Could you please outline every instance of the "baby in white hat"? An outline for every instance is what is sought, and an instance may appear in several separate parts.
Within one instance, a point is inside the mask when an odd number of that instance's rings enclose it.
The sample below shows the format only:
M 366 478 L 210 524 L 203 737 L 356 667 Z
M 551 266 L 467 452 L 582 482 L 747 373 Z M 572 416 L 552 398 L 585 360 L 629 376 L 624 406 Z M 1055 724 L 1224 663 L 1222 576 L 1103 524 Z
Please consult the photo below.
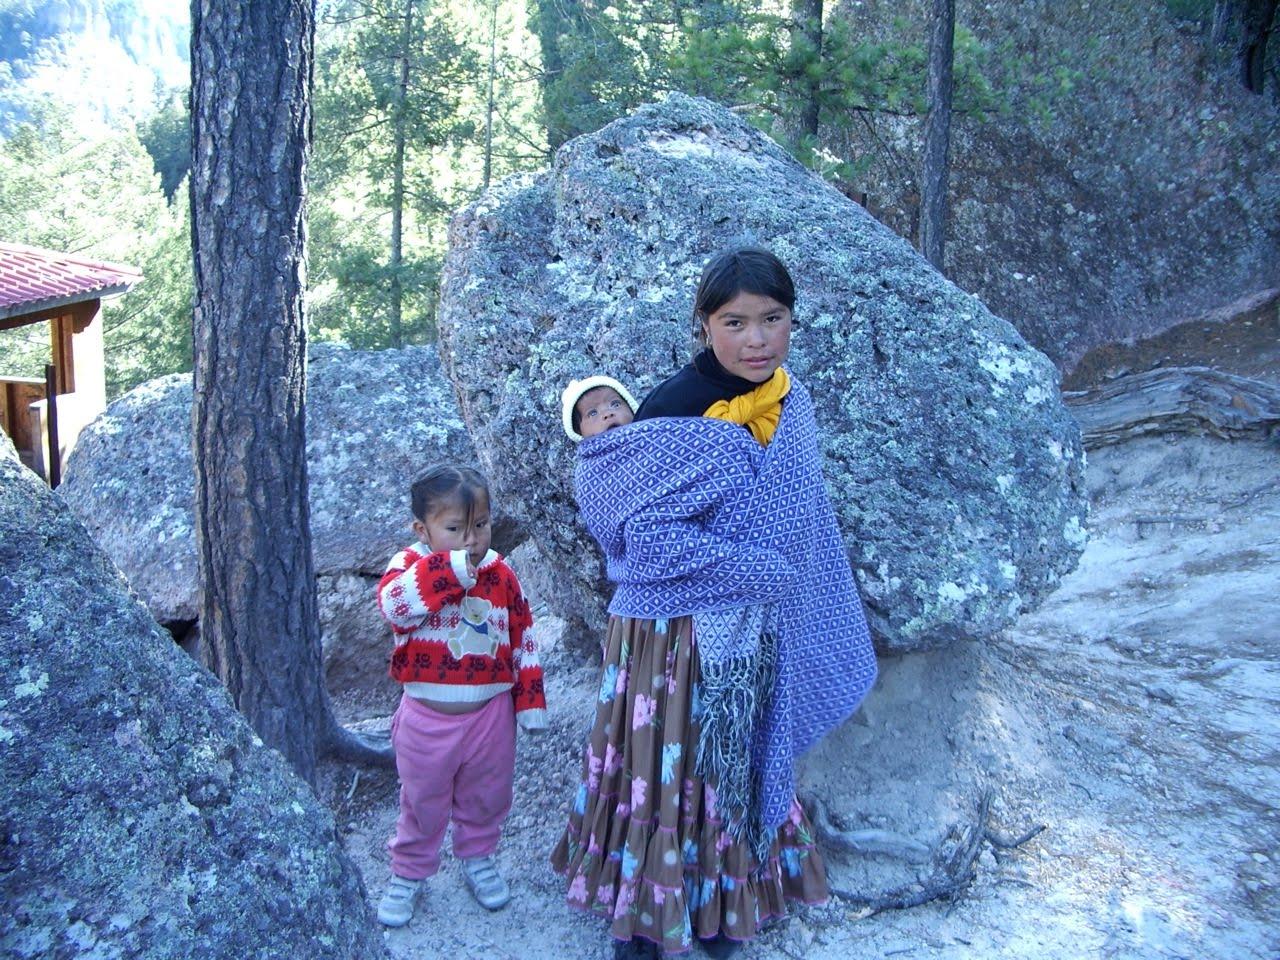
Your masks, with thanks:
M 562 392 L 562 419 L 564 430 L 571 440 L 577 442 L 632 423 L 638 404 L 625 386 L 609 376 L 592 376 L 579 380 L 572 380 Z

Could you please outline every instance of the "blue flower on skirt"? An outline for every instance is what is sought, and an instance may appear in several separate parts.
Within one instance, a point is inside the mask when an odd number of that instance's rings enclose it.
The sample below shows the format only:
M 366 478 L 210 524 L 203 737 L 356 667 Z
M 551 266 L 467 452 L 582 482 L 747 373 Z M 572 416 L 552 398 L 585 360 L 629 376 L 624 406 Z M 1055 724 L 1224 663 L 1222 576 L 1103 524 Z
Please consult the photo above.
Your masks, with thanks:
M 716 888 L 716 884 L 714 879 L 704 878 L 701 885 L 699 902 L 703 904 L 710 902 L 714 896 Z
M 606 668 L 602 677 L 599 694 L 599 702 L 604 703 L 609 703 L 614 699 L 618 670 L 617 664 L 611 663 Z
M 682 853 L 683 863 L 690 866 L 696 864 L 698 851 L 697 847 L 692 838 L 687 838 L 684 843 Z
M 585 811 L 588 795 L 588 789 L 586 784 L 582 782 L 579 786 L 574 802 L 574 810 L 577 815 L 581 816 L 585 815 Z
M 624 847 L 622 855 L 622 874 L 625 879 L 629 880 L 633 879 L 638 863 L 637 857 L 632 854 L 629 847 Z
M 668 632 L 668 619 L 657 619 L 655 622 L 655 631 L 657 635 L 665 636 Z
M 700 885 L 695 877 L 686 876 L 684 881 L 687 909 L 688 913 L 696 910 L 701 906 L 700 893 Z
M 790 847 L 785 847 L 780 851 L 782 863 L 789 876 L 796 877 L 800 875 L 801 869 L 801 857 L 798 849 Z
M 681 757 L 683 744 L 677 742 L 664 745 L 662 755 L 661 781 L 665 784 L 671 783 L 675 776 L 675 769 Z

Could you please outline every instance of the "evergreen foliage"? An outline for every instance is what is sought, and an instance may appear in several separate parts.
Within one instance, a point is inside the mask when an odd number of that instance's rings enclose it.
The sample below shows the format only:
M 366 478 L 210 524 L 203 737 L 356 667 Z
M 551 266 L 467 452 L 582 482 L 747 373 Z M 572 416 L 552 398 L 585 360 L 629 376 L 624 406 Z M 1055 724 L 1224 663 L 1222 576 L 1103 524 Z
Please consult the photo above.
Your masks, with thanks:
M 331 22 L 343 24 L 319 55 L 316 110 L 315 180 L 319 202 L 313 205 L 317 236 L 328 242 L 313 245 L 314 291 L 332 291 L 332 295 L 311 297 L 311 327 L 321 335 L 339 336 L 358 346 L 398 346 L 427 337 L 433 328 L 431 291 L 438 259 L 414 225 L 447 206 L 424 156 L 473 134 L 473 125 L 459 114 L 458 88 L 475 80 L 477 65 L 473 54 L 459 43 L 456 29 L 441 9 L 416 0 L 377 0 L 359 5 L 339 4 L 330 11 Z M 344 207 L 358 212 L 355 218 L 342 215 Z
M 173 202 L 180 184 L 189 176 L 191 163 L 190 142 L 190 118 L 184 90 L 174 90 L 161 99 L 154 113 L 139 124 L 138 135 L 151 157 L 166 199 Z
M 310 328 L 314 336 L 368 348 L 427 341 L 434 336 L 434 308 L 448 212 L 471 198 L 480 187 L 482 165 L 475 148 L 484 126 L 479 93 L 486 66 L 478 38 L 493 9 L 448 7 L 415 0 L 371 0 L 362 3 L 336 2 L 323 9 L 317 55 L 316 126 L 309 221 L 311 232 Z
M 791 8 L 730 0 L 683 3 L 678 0 L 624 0 L 606 5 L 577 0 L 531 0 L 532 22 L 543 49 L 543 94 L 549 143 L 553 149 L 568 138 L 591 131 L 670 90 L 708 97 L 747 113 L 753 122 L 791 150 L 806 164 L 835 180 L 856 177 L 856 159 L 836 157 L 823 148 L 824 136 L 798 131 L 795 120 L 804 97 L 816 96 L 820 129 L 847 129 L 867 114 L 923 115 L 924 109 L 925 38 L 904 27 L 889 39 L 864 36 L 852 13 L 829 17 L 820 29 L 821 45 L 814 44 Z M 999 109 L 1001 102 L 986 76 L 987 54 L 971 33 L 960 26 L 956 36 L 956 112 L 979 113 Z

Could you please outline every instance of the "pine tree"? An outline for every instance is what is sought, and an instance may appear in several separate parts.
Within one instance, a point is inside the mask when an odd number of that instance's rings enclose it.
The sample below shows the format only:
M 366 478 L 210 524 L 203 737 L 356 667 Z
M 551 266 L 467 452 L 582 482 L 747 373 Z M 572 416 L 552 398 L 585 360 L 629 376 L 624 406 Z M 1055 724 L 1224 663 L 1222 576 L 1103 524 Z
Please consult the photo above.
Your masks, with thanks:
M 246 5 L 229 0 L 207 0 L 193 8 L 193 136 L 192 219 L 196 289 L 193 435 L 196 469 L 196 526 L 201 584 L 200 621 L 205 658 L 260 737 L 285 755 L 300 775 L 313 781 L 318 756 L 327 750 L 389 759 L 389 749 L 378 751 L 357 742 L 335 723 L 322 681 L 320 635 L 310 537 L 305 436 L 304 219 L 313 44 L 313 9 L 310 2 Z
M 341 202 L 345 190 L 375 223 L 351 233 L 338 224 L 318 225 L 329 245 L 317 249 L 316 282 L 336 279 L 341 301 L 330 309 L 338 315 L 325 321 L 329 326 L 341 326 L 348 341 L 361 346 L 402 346 L 408 338 L 420 339 L 432 329 L 432 294 L 437 284 L 438 258 L 412 244 L 414 219 L 440 217 L 450 202 L 432 184 L 431 153 L 470 138 L 476 124 L 459 113 L 462 89 L 476 82 L 479 66 L 473 51 L 459 41 L 456 29 L 439 10 L 423 0 L 372 0 L 356 5 L 340 4 L 327 12 L 332 25 L 318 72 L 317 119 L 317 169 L 319 186 L 331 202 Z

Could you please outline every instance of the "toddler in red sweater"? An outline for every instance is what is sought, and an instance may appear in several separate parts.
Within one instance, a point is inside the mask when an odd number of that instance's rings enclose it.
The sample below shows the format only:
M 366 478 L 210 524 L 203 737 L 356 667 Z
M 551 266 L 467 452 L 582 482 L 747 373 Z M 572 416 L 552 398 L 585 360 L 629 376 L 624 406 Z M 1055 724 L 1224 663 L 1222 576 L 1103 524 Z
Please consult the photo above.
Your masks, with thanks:
M 439 870 L 441 842 L 450 820 L 453 824 L 453 848 L 469 890 L 488 909 L 499 909 L 510 900 L 510 890 L 492 860 L 512 801 L 516 723 L 526 730 L 544 729 L 547 721 L 542 671 L 531 639 L 532 616 L 515 573 L 490 546 L 490 501 L 485 478 L 470 468 L 443 465 L 430 470 L 411 485 L 413 528 L 419 542 L 394 555 L 376 590 L 379 608 L 397 639 L 389 671 L 405 690 L 390 729 L 401 783 L 400 812 L 395 835 L 388 843 L 393 875 L 377 911 L 381 923 L 399 927 L 410 921 L 423 882 Z

